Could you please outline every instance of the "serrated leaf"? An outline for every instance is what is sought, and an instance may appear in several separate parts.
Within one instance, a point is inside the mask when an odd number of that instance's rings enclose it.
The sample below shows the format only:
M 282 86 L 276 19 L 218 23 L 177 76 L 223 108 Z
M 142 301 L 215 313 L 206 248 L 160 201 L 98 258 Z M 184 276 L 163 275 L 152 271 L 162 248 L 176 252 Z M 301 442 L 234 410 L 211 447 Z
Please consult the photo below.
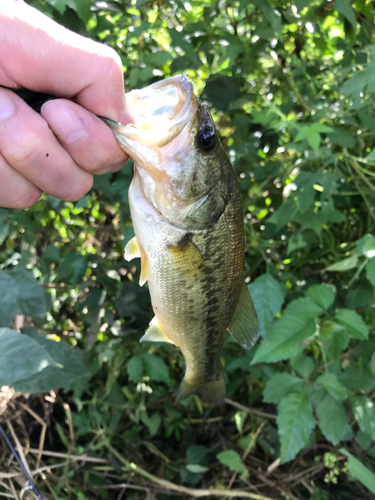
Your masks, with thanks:
M 304 381 L 300 378 L 287 373 L 277 373 L 267 382 L 263 394 L 263 401 L 271 403 L 277 403 L 283 398 L 289 394 L 293 392 L 298 392 L 302 391 L 305 385 Z
M 347 271 L 357 267 L 358 263 L 358 255 L 355 254 L 345 259 L 339 261 L 331 265 L 326 268 L 326 271 Z
M 278 414 L 277 421 L 281 444 L 281 463 L 287 462 L 293 459 L 296 455 L 307 443 L 311 433 L 315 426 L 315 419 L 313 414 L 311 405 L 305 393 L 292 393 L 281 400 L 278 409 Z
M 322 400 L 316 405 L 316 411 L 319 421 L 319 426 L 327 440 L 328 440 L 335 445 L 341 440 L 347 431 L 349 426 L 348 425 L 345 408 L 342 403 L 333 398 L 327 393 Z
M 339 450 L 348 457 L 348 461 L 347 465 L 349 473 L 352 477 L 359 481 L 371 492 L 375 495 L 375 474 L 369 469 L 359 460 L 346 450 L 344 449 Z
M 228 466 L 232 470 L 241 473 L 242 476 L 246 478 L 249 473 L 245 466 L 243 464 L 240 456 L 236 451 L 232 450 L 226 450 L 217 454 L 217 459 L 223 464 Z
M 375 388 L 375 378 L 372 374 L 370 370 L 362 366 L 356 365 L 351 365 L 343 372 L 339 374 L 338 378 L 345 386 L 354 391 L 358 391 L 369 392 Z
M 372 285 L 373 286 L 375 287 L 375 258 L 371 258 L 373 259 L 370 259 L 366 266 L 366 277 Z
M 369 328 L 363 320 L 361 316 L 355 311 L 348 309 L 341 309 L 336 315 L 336 319 L 339 324 L 342 325 L 351 336 L 362 340 L 367 339 L 369 335 Z
M 344 400 L 347 396 L 347 391 L 344 385 L 340 383 L 335 374 L 331 373 L 325 373 L 317 378 L 316 383 L 320 385 L 325 388 L 325 390 L 329 393 L 332 398 L 338 400 Z
M 264 334 L 264 331 L 268 329 L 274 318 L 281 309 L 284 299 L 280 284 L 272 275 L 266 273 L 255 279 L 254 282 L 247 286 L 252 298 L 258 317 L 261 333 Z
M 334 360 L 338 359 L 341 353 L 347 346 L 349 342 L 349 337 L 344 327 L 335 322 L 330 320 L 326 320 L 321 324 L 320 329 L 320 336 L 322 340 L 323 347 L 327 360 Z
M 129 378 L 133 380 L 136 384 L 139 382 L 143 374 L 143 364 L 142 360 L 143 359 L 138 356 L 133 356 L 127 363 L 126 367 Z
M 350 396 L 349 399 L 352 408 L 353 414 L 361 430 L 361 431 L 365 432 L 371 436 L 374 441 L 375 439 L 375 403 L 370 399 L 364 396 Z
M 298 353 L 295 357 L 291 359 L 291 365 L 294 371 L 295 370 L 301 377 L 306 378 L 308 378 L 311 374 L 315 368 L 315 364 L 313 360 L 310 356 L 306 356 L 302 353 Z
M 45 369 L 48 366 L 59 366 L 56 362 L 50 355 L 48 351 L 35 340 L 27 335 L 19 333 L 8 328 L 0 328 L 0 343 L 1 347 L 0 354 L 0 386 L 13 386 L 18 381 L 26 379 Z
M 264 362 L 270 363 L 289 358 L 297 354 L 299 350 L 303 348 L 302 344 L 306 339 L 314 334 L 316 329 L 315 322 L 304 317 L 299 317 L 284 313 L 281 318 L 272 325 L 268 333 L 256 351 L 253 359 L 252 364 Z
M 284 314 L 290 314 L 296 316 L 302 316 L 306 319 L 313 319 L 321 315 L 323 311 L 314 301 L 307 297 L 303 297 L 296 299 L 289 303 L 285 310 Z
M 152 354 L 142 354 L 142 358 L 143 360 L 146 373 L 150 378 L 151 380 L 158 381 L 162 381 L 168 383 L 170 383 L 169 371 L 168 367 L 163 360 L 159 357 Z
M 332 285 L 328 284 L 317 284 L 309 287 L 306 293 L 306 295 L 312 299 L 318 304 L 327 310 L 333 303 L 335 299 L 336 294 L 336 290 Z

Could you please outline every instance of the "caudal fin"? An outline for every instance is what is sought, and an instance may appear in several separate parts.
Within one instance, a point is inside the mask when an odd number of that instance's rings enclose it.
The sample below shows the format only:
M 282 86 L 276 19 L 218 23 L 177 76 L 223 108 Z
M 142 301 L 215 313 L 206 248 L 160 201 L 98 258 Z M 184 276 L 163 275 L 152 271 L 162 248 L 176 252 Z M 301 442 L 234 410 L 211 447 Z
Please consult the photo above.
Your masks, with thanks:
M 175 401 L 175 405 L 192 394 L 198 395 L 203 402 L 215 405 L 221 403 L 225 399 L 226 389 L 223 374 L 219 374 L 213 381 L 190 380 L 188 381 L 184 379 L 183 380 Z

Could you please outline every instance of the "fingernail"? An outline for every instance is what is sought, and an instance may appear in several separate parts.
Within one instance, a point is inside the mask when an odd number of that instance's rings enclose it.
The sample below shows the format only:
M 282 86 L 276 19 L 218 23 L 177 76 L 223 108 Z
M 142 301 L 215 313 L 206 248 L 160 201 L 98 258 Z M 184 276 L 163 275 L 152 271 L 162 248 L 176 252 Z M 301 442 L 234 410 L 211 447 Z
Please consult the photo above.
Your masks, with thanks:
M 68 105 L 60 101 L 49 101 L 43 105 L 41 111 L 43 116 L 48 122 L 53 131 L 64 144 L 70 145 L 82 137 L 86 129 L 83 122 L 72 109 L 70 109 Z
M 0 121 L 4 120 L 8 118 L 14 114 L 15 110 L 15 106 L 12 100 L 5 91 L 0 91 Z

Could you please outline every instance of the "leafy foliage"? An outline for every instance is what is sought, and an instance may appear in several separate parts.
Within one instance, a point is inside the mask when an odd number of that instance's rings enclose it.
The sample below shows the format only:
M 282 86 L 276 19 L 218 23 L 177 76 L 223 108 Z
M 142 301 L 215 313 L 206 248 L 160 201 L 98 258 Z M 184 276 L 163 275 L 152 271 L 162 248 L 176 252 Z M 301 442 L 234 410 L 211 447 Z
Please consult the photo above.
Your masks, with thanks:
M 184 372 L 182 356 L 172 345 L 140 345 L 138 341 L 152 316 L 148 292 L 138 286 L 139 262 L 127 263 L 123 257 L 124 246 L 133 235 L 127 197 L 132 171 L 130 163 L 117 173 L 96 177 L 93 190 L 76 204 L 45 196 L 33 207 L 24 211 L 0 210 L 0 336 L 3 350 L 23 360 L 22 367 L 2 359 L 0 381 L 28 393 L 64 387 L 63 396 L 74 405 L 73 421 L 76 434 L 82 438 L 82 452 L 94 439 L 100 451 L 106 434 L 133 462 L 144 462 L 139 448 L 147 440 L 149 452 L 165 464 L 164 476 L 176 483 L 199 485 L 203 479 L 218 488 L 224 488 L 226 475 L 237 471 L 243 484 L 254 461 L 242 459 L 261 419 L 268 421 L 256 439 L 255 458 L 271 465 L 279 456 L 282 463 L 308 456 L 311 461 L 322 445 L 336 458 L 325 479 L 334 484 L 346 471 L 336 467 L 341 448 L 349 459 L 348 471 L 360 483 L 346 482 L 340 491 L 325 493 L 324 478 L 311 478 L 317 487 L 311 498 L 344 498 L 350 488 L 352 498 L 368 498 L 368 490 L 373 491 L 375 442 L 373 393 L 375 386 L 375 298 L 375 234 L 374 63 L 375 9 L 370 0 L 325 2 L 258 0 L 252 3 L 204 0 L 153 2 L 77 0 L 32 0 L 32 4 L 72 30 L 115 47 L 122 59 L 127 89 L 137 88 L 180 72 L 187 73 L 196 90 L 209 105 L 239 180 L 242 195 L 247 241 L 245 276 L 259 316 L 263 336 L 251 352 L 245 352 L 228 337 L 222 350 L 229 399 L 248 407 L 263 409 L 261 415 L 221 408 L 206 408 L 193 396 L 174 408 L 169 395 L 177 389 Z M 10 329 L 16 315 L 23 315 L 26 325 L 35 328 L 18 333 Z M 209 422 L 210 432 L 200 433 L 193 422 Z M 214 467 L 222 467 L 220 479 L 214 477 Z M 277 412 L 277 424 L 265 416 Z M 299 497 L 309 498 L 305 488 Z M 96 495 L 108 495 L 96 489 Z

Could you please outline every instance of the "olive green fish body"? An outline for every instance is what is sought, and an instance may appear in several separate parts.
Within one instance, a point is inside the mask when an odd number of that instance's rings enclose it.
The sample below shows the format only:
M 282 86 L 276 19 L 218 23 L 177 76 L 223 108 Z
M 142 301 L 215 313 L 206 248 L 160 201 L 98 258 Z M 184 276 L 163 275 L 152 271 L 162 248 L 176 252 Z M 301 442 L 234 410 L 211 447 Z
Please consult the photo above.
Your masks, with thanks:
M 120 145 L 134 159 L 135 173 L 129 192 L 129 202 L 136 237 L 126 247 L 125 258 L 141 257 L 140 285 L 147 281 L 155 316 L 141 341 L 161 341 L 173 343 L 181 349 L 186 363 L 186 372 L 177 400 L 181 400 L 191 394 L 198 394 L 204 402 L 219 403 L 225 396 L 225 386 L 220 358 L 226 330 L 246 349 L 251 348 L 258 335 L 259 325 L 250 296 L 242 278 L 245 244 L 240 195 L 234 172 L 218 137 L 210 113 L 194 96 L 191 85 L 186 77 L 178 76 L 129 94 L 128 101 L 135 118 L 135 125 L 123 126 L 107 121 Z

